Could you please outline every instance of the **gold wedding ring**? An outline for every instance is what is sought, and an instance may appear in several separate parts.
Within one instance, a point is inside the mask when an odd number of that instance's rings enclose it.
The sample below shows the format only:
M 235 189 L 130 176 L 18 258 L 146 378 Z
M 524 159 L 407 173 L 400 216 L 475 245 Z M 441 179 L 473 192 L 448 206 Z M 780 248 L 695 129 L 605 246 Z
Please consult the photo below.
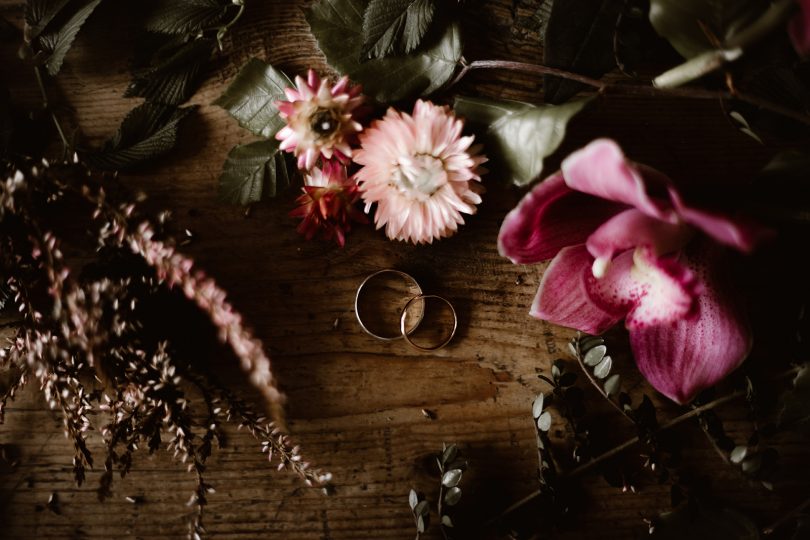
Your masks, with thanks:
M 376 271 L 365 278 L 359 286 L 355 296 L 354 307 L 357 320 L 362 330 L 370 336 L 382 341 L 394 341 L 402 338 L 411 346 L 421 351 L 428 352 L 438 350 L 449 344 L 455 336 L 458 326 L 458 318 L 455 309 L 449 300 L 441 296 L 432 294 L 424 294 L 421 287 L 414 277 L 404 272 L 390 268 Z M 415 343 L 411 337 L 423 321 L 428 300 L 439 300 L 446 304 L 452 313 L 453 321 L 452 329 L 447 336 L 437 345 L 425 346 Z M 379 323 L 387 313 L 378 312 L 384 305 L 385 301 L 382 297 L 387 293 L 394 292 L 401 293 L 398 288 L 386 283 L 385 280 L 393 276 L 401 278 L 408 292 L 399 296 L 406 300 L 400 309 L 398 322 L 399 334 L 385 334 L 377 328 L 371 329 L 372 323 Z M 373 296 L 369 291 L 374 286 L 381 287 L 378 296 Z M 376 314 L 372 312 L 378 310 Z
M 400 329 L 403 337 L 409 345 L 421 351 L 428 352 L 438 350 L 444 347 L 450 343 L 455 335 L 458 325 L 458 320 L 456 312 L 452 304 L 445 298 L 441 296 L 432 294 L 426 295 L 422 294 L 414 297 L 408 301 L 403 309 L 400 319 Z M 406 322 L 409 307 L 417 300 L 423 300 L 423 306 L 426 299 L 436 299 L 443 302 L 448 306 L 452 313 L 453 319 L 453 327 L 446 339 L 438 344 L 433 346 L 427 347 L 421 346 L 417 344 L 411 339 L 410 334 L 415 328 L 406 333 Z

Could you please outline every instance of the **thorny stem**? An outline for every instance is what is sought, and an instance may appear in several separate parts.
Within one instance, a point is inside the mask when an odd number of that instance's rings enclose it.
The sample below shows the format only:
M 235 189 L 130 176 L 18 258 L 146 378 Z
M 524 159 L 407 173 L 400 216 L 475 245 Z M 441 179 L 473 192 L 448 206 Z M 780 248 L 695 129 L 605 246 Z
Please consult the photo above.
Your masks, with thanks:
M 659 427 L 653 434 L 663 432 L 699 415 L 732 401 L 747 394 L 747 390 L 739 390 L 695 408 L 673 419 Z M 563 478 L 572 478 L 580 475 L 588 471 L 597 465 L 619 454 L 625 450 L 633 446 L 640 441 L 640 436 L 635 436 L 586 463 L 560 475 Z M 494 524 L 510 513 L 523 506 L 542 494 L 538 490 L 515 502 L 495 517 L 488 521 L 487 525 Z M 773 380 L 778 380 L 795 374 L 799 368 L 795 367 L 774 376 Z
M 737 91 L 709 90 L 691 87 L 671 88 L 658 88 L 651 85 L 645 85 L 610 83 L 563 70 L 542 65 L 519 62 L 499 60 L 478 60 L 469 63 L 462 61 L 461 68 L 454 79 L 449 83 L 448 87 L 455 85 L 459 82 L 471 71 L 483 69 L 499 69 L 554 76 L 578 82 L 596 89 L 601 94 L 612 94 L 695 99 L 718 100 L 737 100 L 792 119 L 803 124 L 810 125 L 810 116 L 781 105 Z
M 804 511 L 810 508 L 810 498 L 809 498 L 793 509 L 778 519 L 769 526 L 764 529 L 762 533 L 764 535 L 771 535 L 779 528 Z

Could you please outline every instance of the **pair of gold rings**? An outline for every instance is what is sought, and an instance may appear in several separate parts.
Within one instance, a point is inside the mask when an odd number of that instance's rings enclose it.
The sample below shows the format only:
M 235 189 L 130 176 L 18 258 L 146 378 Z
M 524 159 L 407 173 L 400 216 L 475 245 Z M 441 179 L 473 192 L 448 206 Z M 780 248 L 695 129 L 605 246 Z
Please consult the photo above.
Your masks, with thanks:
M 384 269 L 373 273 L 364 279 L 357 289 L 354 306 L 357 320 L 362 330 L 370 336 L 382 341 L 392 341 L 403 339 L 414 348 L 426 352 L 438 350 L 449 344 L 455 335 L 458 325 L 457 313 L 450 301 L 441 296 L 433 294 L 425 294 L 416 279 L 404 272 L 393 269 Z M 424 320 L 427 304 L 430 300 L 441 302 L 448 308 L 452 318 L 452 328 L 444 333 L 434 344 L 424 345 L 415 342 L 413 338 L 414 333 Z M 398 325 L 399 333 L 384 333 L 386 315 L 390 316 L 390 307 L 392 303 L 398 303 L 402 306 L 398 314 Z M 393 328 L 396 321 L 388 320 L 389 327 Z

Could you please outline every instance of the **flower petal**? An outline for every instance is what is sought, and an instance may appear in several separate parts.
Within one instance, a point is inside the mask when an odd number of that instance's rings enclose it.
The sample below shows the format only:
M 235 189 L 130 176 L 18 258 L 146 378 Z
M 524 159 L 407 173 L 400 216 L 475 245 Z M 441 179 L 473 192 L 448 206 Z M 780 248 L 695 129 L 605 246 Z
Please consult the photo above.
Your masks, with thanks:
M 678 251 L 686 244 L 692 235 L 692 228 L 684 224 L 672 224 L 650 217 L 637 209 L 631 208 L 613 216 L 588 237 L 586 244 L 589 252 L 595 259 L 593 270 L 594 276 L 598 278 L 603 276 L 608 264 L 617 253 L 638 246 L 642 246 L 652 248 L 654 254 L 658 255 Z
M 579 245 L 563 248 L 554 258 L 544 273 L 530 313 L 534 317 L 546 320 L 552 323 L 573 328 L 592 334 L 600 334 L 621 320 L 627 310 L 606 310 L 592 301 L 585 288 L 585 277 L 589 276 L 592 259 L 583 243 Z
M 575 192 L 566 186 L 561 174 L 557 173 L 544 180 L 525 196 L 518 205 L 506 217 L 501 227 L 498 239 L 498 248 L 501 255 L 509 258 L 514 264 L 531 264 L 552 258 L 564 247 L 583 243 L 592 232 L 606 219 L 622 210 L 623 206 Z
M 629 330 L 670 323 L 691 315 L 696 305 L 697 298 L 702 291 L 694 273 L 688 268 L 671 257 L 656 257 L 649 248 L 639 248 L 632 251 L 626 251 L 615 259 L 603 277 L 598 279 L 591 275 L 586 276 L 585 283 L 586 290 L 593 301 L 603 309 L 612 312 L 623 311 L 627 313 L 626 325 Z
M 666 176 L 652 168 L 637 166 L 626 159 L 618 144 L 609 139 L 597 139 L 565 159 L 562 164 L 562 171 L 566 184 L 572 189 L 601 198 L 633 206 L 650 216 L 674 223 L 678 218 L 666 198 L 666 189 L 670 183 Z
M 680 195 L 675 190 L 671 188 L 670 197 L 678 213 L 682 220 L 700 229 L 717 241 L 735 248 L 740 251 L 750 253 L 759 242 L 772 235 L 767 229 L 731 219 L 711 212 L 690 207 L 685 203 Z
M 656 389 L 674 401 L 682 404 L 691 401 L 697 393 L 717 383 L 740 365 L 749 353 L 752 341 L 745 318 L 727 290 L 721 289 L 718 278 L 720 274 L 715 263 L 704 253 L 690 258 L 689 263 L 703 284 L 704 292 L 698 297 L 696 313 L 692 316 L 664 325 L 639 327 L 630 331 L 631 346 L 639 369 Z M 709 268 L 716 270 L 713 275 L 709 273 Z

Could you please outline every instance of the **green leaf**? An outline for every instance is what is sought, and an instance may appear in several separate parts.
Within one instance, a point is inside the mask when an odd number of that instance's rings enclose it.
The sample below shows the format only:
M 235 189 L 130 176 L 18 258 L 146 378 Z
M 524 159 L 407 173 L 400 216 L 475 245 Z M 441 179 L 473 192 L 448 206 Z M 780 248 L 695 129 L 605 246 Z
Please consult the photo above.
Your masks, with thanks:
M 130 167 L 144 163 L 173 149 L 177 141 L 178 130 L 181 123 L 196 107 L 179 108 L 146 102 L 128 113 L 115 136 L 107 142 L 101 152 L 83 153 L 83 157 L 90 165 L 101 169 L 114 170 Z
M 657 32 L 668 41 L 684 58 L 693 58 L 701 53 L 717 47 L 706 37 L 706 31 L 716 38 L 721 46 L 761 16 L 769 6 L 768 0 L 650 0 L 650 21 Z
M 55 76 L 60 70 L 66 55 L 73 43 L 80 29 L 102 0 L 83 0 L 71 3 L 71 7 L 79 6 L 62 24 L 56 25 L 61 20 L 51 20 L 57 28 L 50 30 L 51 24 L 47 25 L 48 32 L 39 35 L 34 44 L 34 49 L 38 56 L 42 57 L 45 66 L 50 76 Z M 60 9 L 60 18 L 65 12 Z
M 449 488 L 454 487 L 459 483 L 463 474 L 462 470 L 457 468 L 446 471 L 443 475 L 441 481 L 442 485 Z
M 269 138 L 285 125 L 274 102 L 286 99 L 284 92 L 285 88 L 294 86 L 287 76 L 270 65 L 256 58 L 252 58 L 240 71 L 234 80 L 225 91 L 214 103 L 228 111 L 239 123 L 243 127 L 262 137 Z
M 544 42 L 544 63 L 549 66 L 574 72 L 591 77 L 599 77 L 616 67 L 614 48 L 614 37 L 625 0 L 566 0 L 553 3 Z M 561 103 L 567 101 L 584 87 L 581 83 L 552 76 L 545 76 L 545 101 L 549 103 Z
M 154 53 L 147 66 L 135 71 L 133 79 L 125 92 L 125 97 L 143 97 L 150 101 L 170 105 L 178 105 L 190 98 L 199 86 L 203 69 L 216 45 L 215 40 L 208 38 L 201 38 L 188 41 L 172 39 Z
M 25 25 L 24 30 L 24 36 L 26 43 L 30 43 L 41 34 L 54 17 L 63 9 L 70 0 L 28 0 L 25 5 L 24 14 Z
M 268 139 L 234 147 L 229 153 L 228 157 L 224 164 L 219 183 L 219 195 L 222 200 L 229 203 L 245 205 L 259 201 L 264 197 L 274 197 L 280 187 L 285 187 L 289 182 L 286 166 L 283 155 L 279 150 L 279 142 L 273 139 Z
M 394 53 L 410 53 L 418 47 L 427 33 L 436 11 L 435 0 L 371 0 L 365 10 L 363 20 L 363 45 L 361 51 L 362 58 L 381 58 Z
M 650 538 L 654 540 L 682 540 L 686 538 L 690 540 L 754 540 L 760 538 L 758 527 L 746 516 L 736 511 L 725 508 L 715 508 L 702 503 L 695 505 L 684 505 L 673 511 L 661 514 L 656 521 Z
M 160 0 L 146 20 L 146 29 L 152 32 L 170 34 L 182 34 L 195 33 L 205 29 L 211 29 L 225 24 L 228 7 L 233 5 L 231 1 L 215 0 Z
M 431 94 L 443 86 L 453 75 L 461 58 L 462 48 L 459 24 L 451 23 L 443 32 L 429 33 L 418 53 L 394 56 L 361 62 L 361 51 L 363 47 L 363 16 L 369 0 L 318 0 L 305 14 L 321 49 L 332 67 L 363 85 L 364 92 L 380 102 L 392 102 L 414 96 Z
M 525 186 L 537 178 L 543 172 L 543 160 L 555 151 L 564 139 L 568 122 L 583 109 L 590 99 L 573 101 L 563 105 L 536 105 L 513 101 L 492 101 L 474 98 L 457 97 L 455 101 L 455 112 L 471 121 L 487 126 L 484 138 L 490 153 L 497 158 L 511 182 L 519 186 Z
M 786 426 L 797 427 L 805 431 L 810 431 L 810 364 L 805 364 L 801 369 L 794 379 L 792 388 L 782 396 L 782 404 L 783 406 L 780 417 L 780 425 Z

